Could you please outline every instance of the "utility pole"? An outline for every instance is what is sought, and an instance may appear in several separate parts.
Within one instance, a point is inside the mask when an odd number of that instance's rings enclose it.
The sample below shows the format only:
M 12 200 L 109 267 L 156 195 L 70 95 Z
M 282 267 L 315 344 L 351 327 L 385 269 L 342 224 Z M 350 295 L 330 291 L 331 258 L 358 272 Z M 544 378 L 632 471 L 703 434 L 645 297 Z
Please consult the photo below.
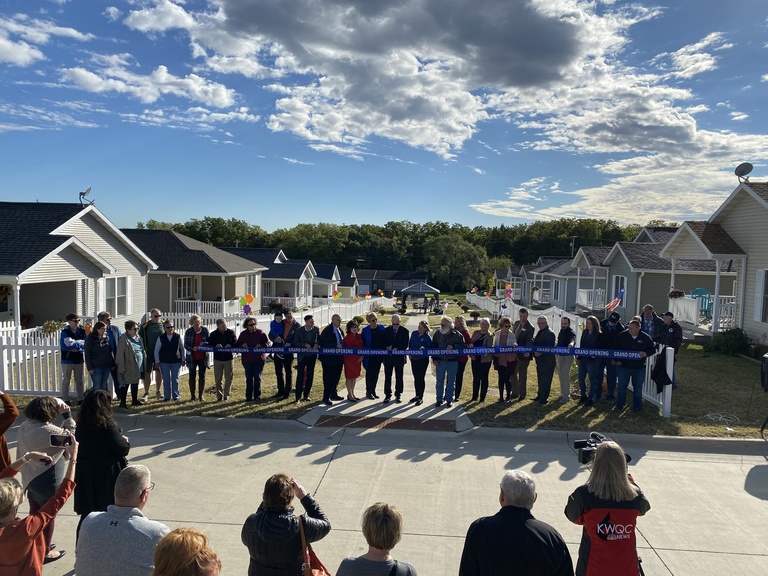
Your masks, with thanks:
M 571 250 L 571 258 L 575 257 L 574 256 L 575 246 L 575 241 L 578 236 L 570 236 L 571 240 L 570 244 Z

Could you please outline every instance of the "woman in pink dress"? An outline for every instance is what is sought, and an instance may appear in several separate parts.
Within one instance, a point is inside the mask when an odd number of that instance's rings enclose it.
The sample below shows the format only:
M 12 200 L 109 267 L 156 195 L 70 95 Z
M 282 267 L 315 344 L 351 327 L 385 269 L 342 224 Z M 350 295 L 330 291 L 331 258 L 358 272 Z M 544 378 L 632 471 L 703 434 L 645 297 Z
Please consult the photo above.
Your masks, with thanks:
M 346 380 L 347 396 L 347 400 L 354 402 L 359 400 L 354 394 L 354 388 L 356 381 L 361 376 L 362 356 L 356 355 L 344 355 L 344 371 Z M 359 331 L 359 325 L 354 319 L 346 324 L 347 332 L 343 340 L 343 346 L 346 348 L 364 348 L 364 343 Z

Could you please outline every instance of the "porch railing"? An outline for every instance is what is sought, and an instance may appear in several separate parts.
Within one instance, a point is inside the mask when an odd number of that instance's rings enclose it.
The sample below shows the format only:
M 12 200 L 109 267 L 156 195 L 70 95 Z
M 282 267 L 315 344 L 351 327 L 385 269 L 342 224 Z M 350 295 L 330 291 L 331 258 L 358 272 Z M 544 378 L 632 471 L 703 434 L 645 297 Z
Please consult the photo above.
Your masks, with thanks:
M 669 298 L 669 309 L 675 315 L 675 319 L 679 322 L 684 322 L 697 327 L 703 323 L 709 324 L 711 321 L 703 310 L 699 299 L 689 296 L 685 296 L 681 298 Z M 735 296 L 721 296 L 719 298 L 719 329 L 723 330 L 737 327 L 738 306 Z
M 516 300 L 520 300 L 522 292 L 521 288 L 512 288 L 511 291 L 512 292 L 511 299 Z M 506 298 L 507 290 L 503 288 L 499 289 L 496 289 L 496 297 L 501 298 Z
M 300 295 L 301 296 L 289 297 L 265 296 L 261 299 L 262 308 L 267 307 L 274 303 L 280 303 L 283 308 L 296 308 L 311 305 L 313 300 L 310 296 Z
M 606 294 L 605 289 L 577 289 L 576 303 L 577 305 L 589 310 L 596 310 L 604 308 L 606 304 Z
M 236 313 L 239 307 L 239 300 L 228 300 L 223 303 L 219 301 L 180 300 L 174 300 L 174 312 L 181 314 L 221 314 Z

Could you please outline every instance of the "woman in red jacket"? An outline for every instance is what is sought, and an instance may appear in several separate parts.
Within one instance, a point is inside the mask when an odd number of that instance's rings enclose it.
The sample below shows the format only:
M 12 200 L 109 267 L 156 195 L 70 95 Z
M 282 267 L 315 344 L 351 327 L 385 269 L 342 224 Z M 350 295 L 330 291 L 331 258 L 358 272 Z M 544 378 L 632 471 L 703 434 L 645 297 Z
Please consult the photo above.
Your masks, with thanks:
M 44 530 L 64 505 L 74 489 L 75 466 L 77 461 L 78 443 L 72 435 L 70 444 L 64 447 L 69 463 L 62 483 L 52 497 L 38 510 L 22 519 L 17 518 L 18 509 L 23 501 L 22 485 L 13 477 L 27 463 L 34 460 L 44 465 L 50 465 L 53 461 L 49 455 L 43 452 L 27 452 L 21 458 L 4 469 L 0 474 L 0 574 L 12 574 L 18 576 L 40 576 L 46 559 L 47 548 Z M 65 554 L 62 550 L 54 559 L 59 559 Z
M 348 354 L 344 356 L 344 372 L 345 376 L 348 401 L 355 402 L 359 400 L 354 393 L 354 389 L 357 379 L 361 376 L 362 368 L 362 356 Z M 364 348 L 364 343 L 362 337 L 359 333 L 359 325 L 357 321 L 351 320 L 346 324 L 347 334 L 344 336 L 343 343 L 344 348 Z
M 639 566 L 636 548 L 636 520 L 650 509 L 650 504 L 628 473 L 625 454 L 617 443 L 605 440 L 597 447 L 590 475 L 586 484 L 577 488 L 569 498 L 564 513 L 570 521 L 583 526 L 582 536 L 575 576 L 606 576 L 620 574 L 624 576 L 639 576 Z

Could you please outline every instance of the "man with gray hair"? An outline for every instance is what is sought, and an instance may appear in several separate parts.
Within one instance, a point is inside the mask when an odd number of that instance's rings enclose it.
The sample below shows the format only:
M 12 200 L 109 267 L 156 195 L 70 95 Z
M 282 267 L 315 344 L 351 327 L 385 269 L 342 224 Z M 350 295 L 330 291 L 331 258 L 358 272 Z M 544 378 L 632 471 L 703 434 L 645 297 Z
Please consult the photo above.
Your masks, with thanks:
M 525 472 L 517 470 L 506 472 L 501 479 L 499 501 L 502 509 L 493 516 L 481 518 L 472 523 L 467 533 L 458 576 L 522 575 L 553 576 L 573 576 L 573 567 L 571 557 L 563 538 L 554 528 L 532 516 L 531 510 L 537 498 L 534 480 Z
M 142 465 L 129 465 L 119 473 L 114 490 L 115 504 L 108 506 L 107 512 L 93 512 L 86 517 L 81 526 L 76 549 L 75 573 L 79 576 L 150 576 L 154 567 L 154 552 L 157 542 L 171 530 L 165 524 L 147 519 L 142 512 L 154 487 L 149 469 Z

